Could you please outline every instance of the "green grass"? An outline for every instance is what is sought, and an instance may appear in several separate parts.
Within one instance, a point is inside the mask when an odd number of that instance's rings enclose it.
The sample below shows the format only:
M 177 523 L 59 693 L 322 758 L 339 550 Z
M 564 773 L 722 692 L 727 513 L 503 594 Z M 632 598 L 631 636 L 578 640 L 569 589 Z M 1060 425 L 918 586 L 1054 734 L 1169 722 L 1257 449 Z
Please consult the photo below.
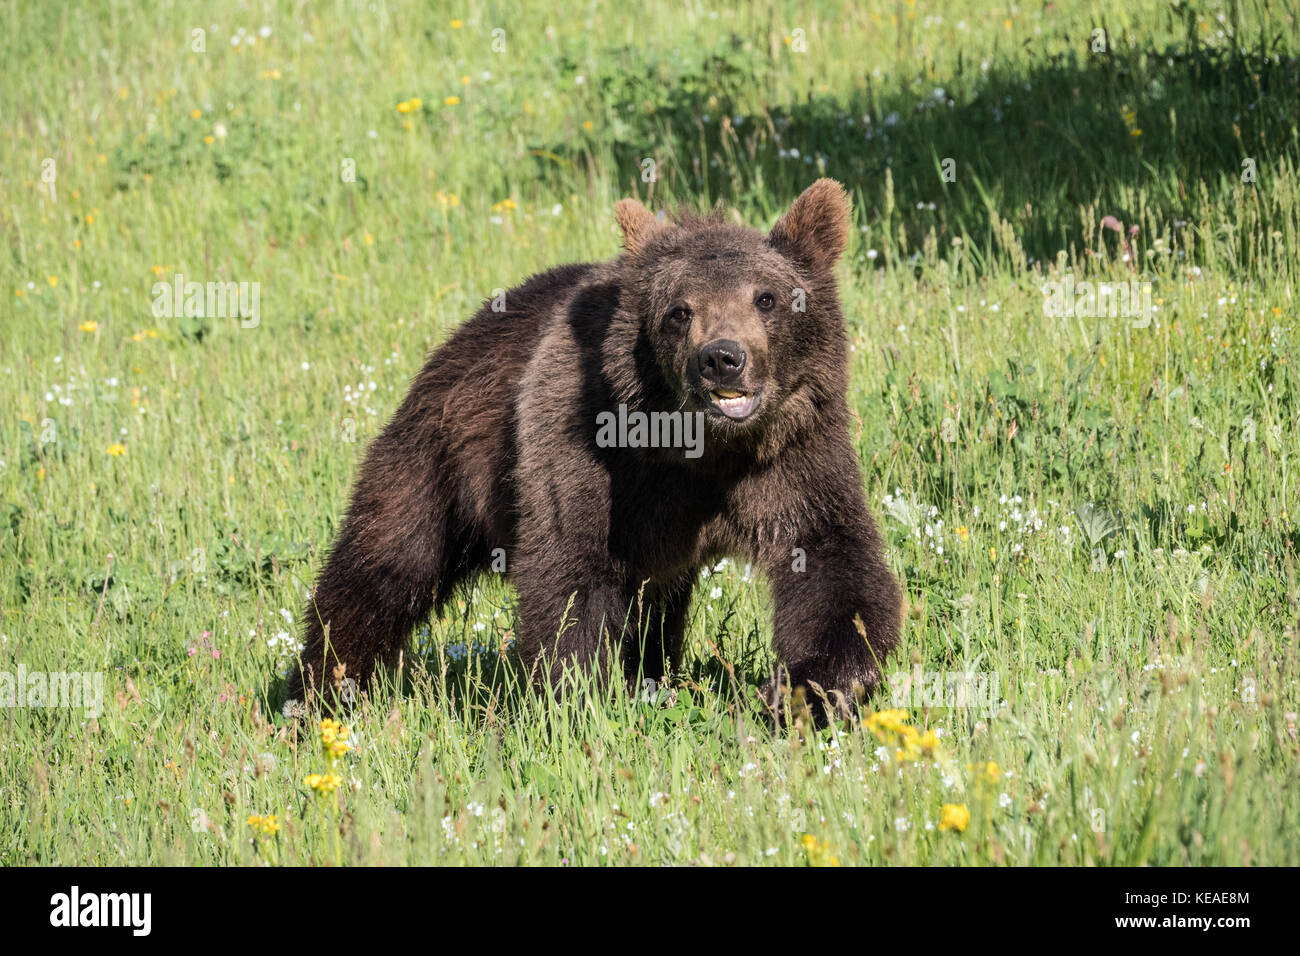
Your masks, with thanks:
M 8 253 L 0 257 L 0 671 L 102 671 L 105 710 L 0 707 L 0 863 L 552 863 L 1255 864 L 1299 864 L 1296 439 L 1300 12 L 1281 3 L 1061 4 L 999 9 L 976 3 L 762 4 L 738 13 L 692 4 L 587 5 L 567 16 L 495 2 L 431 13 L 420 3 L 338 3 L 262 20 L 237 3 L 204 4 L 202 17 L 116 0 L 85 7 L 0 1 L 0 226 Z M 360 453 L 395 408 L 426 353 L 488 296 L 547 266 L 614 255 L 613 201 L 634 192 L 653 205 L 727 202 L 764 227 L 818 174 L 839 177 L 855 197 L 854 235 L 841 270 L 863 477 L 910 601 L 894 671 L 977 671 L 999 682 L 994 710 L 905 704 L 912 726 L 939 732 L 938 751 L 902 765 L 869 727 L 774 735 L 751 701 L 770 664 L 766 589 L 733 563 L 710 572 L 696 593 L 685 674 L 653 699 L 547 701 L 523 693 L 509 653 L 514 595 L 486 582 L 421 630 L 401 671 L 349 716 L 358 746 L 341 761 L 341 797 L 315 797 L 303 780 L 326 769 L 314 731 L 280 712 L 280 684 L 305 594 L 336 527 Z M 1047 317 L 1041 287 L 1067 270 L 1081 280 L 1149 280 L 1157 311 L 1146 329 L 1124 319 Z M 178 272 L 195 281 L 259 281 L 261 321 L 155 318 L 152 286 Z M 1105 215 L 1139 227 L 1132 272 Z M 273 812 L 283 825 L 274 839 L 255 837 L 245 818 Z M 969 809 L 964 832 L 938 828 L 945 803 Z M 1109 31 L 1107 53 L 1090 49 L 1095 28 Z M 192 29 L 206 29 L 206 51 L 190 52 Z

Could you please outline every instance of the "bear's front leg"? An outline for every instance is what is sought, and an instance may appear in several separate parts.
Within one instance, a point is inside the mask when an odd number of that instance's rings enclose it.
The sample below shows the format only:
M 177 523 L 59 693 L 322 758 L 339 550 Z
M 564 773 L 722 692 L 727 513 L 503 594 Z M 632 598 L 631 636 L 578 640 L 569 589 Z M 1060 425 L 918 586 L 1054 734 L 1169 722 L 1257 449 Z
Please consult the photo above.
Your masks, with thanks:
M 782 684 L 792 690 L 802 687 L 819 720 L 823 717 L 818 687 L 838 716 L 846 716 L 879 685 L 884 660 L 899 640 L 901 593 L 883 558 L 878 534 L 865 510 L 854 516 L 848 507 L 852 521 L 823 528 L 810 528 L 773 550 L 766 562 L 774 600 L 774 645 L 783 669 L 763 690 L 764 699 L 779 713 Z
M 609 567 L 595 555 L 586 560 L 567 554 L 549 553 L 522 557 L 513 576 L 519 594 L 520 626 L 518 652 L 533 682 L 540 687 L 548 682 L 558 690 L 564 690 L 577 674 L 590 674 L 598 686 L 605 686 L 621 669 L 624 632 L 634 630 L 633 614 L 634 592 L 619 583 Z

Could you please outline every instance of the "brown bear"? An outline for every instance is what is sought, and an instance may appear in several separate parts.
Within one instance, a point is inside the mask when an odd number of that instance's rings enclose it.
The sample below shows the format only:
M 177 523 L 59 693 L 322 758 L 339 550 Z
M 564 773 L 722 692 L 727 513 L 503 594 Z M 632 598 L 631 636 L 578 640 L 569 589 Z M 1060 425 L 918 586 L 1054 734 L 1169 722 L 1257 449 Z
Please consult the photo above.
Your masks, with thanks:
M 344 522 L 306 610 L 305 647 L 287 688 L 292 699 L 349 677 L 364 685 L 379 663 L 394 664 L 413 627 L 473 573 L 504 569 L 519 595 L 517 650 L 535 682 L 562 685 L 571 668 L 610 678 L 661 679 L 681 664 L 687 608 L 700 568 L 726 555 L 752 563 L 766 574 L 774 606 L 774 646 L 782 666 L 764 691 L 771 704 L 782 687 L 803 687 L 844 712 L 878 684 L 884 659 L 898 639 L 901 600 L 864 497 L 858 459 L 849 437 L 846 331 L 832 268 L 846 246 L 851 207 L 840 184 L 822 178 L 800 195 L 767 235 L 711 215 L 658 219 L 634 199 L 616 204 L 626 249 L 612 262 L 563 266 L 534 277 L 481 310 L 432 353 L 390 424 L 368 449 Z

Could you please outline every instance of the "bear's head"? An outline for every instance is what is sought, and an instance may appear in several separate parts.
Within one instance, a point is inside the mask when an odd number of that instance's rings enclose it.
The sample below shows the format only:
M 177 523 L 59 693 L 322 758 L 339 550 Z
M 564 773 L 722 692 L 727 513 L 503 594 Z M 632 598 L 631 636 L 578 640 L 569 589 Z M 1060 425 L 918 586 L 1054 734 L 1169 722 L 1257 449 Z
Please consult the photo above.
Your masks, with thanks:
M 653 372 L 665 403 L 687 412 L 704 411 L 710 437 L 728 444 L 769 445 L 788 436 L 819 414 L 833 414 L 842 407 L 846 383 L 846 335 L 832 268 L 846 247 L 851 208 L 843 187 L 831 179 L 820 179 L 803 192 L 767 234 L 730 222 L 717 214 L 659 219 L 634 199 L 618 202 L 615 213 L 625 237 L 625 252 L 619 261 L 620 309 L 636 330 L 640 384 Z

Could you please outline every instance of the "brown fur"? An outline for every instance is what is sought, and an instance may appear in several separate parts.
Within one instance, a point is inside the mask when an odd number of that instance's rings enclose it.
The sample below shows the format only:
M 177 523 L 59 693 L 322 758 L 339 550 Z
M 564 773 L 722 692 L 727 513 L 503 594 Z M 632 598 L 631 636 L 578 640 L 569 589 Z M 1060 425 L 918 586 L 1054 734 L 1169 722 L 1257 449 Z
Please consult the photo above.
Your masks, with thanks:
M 483 308 L 430 357 L 394 418 L 368 452 L 341 532 L 315 587 L 300 668 L 290 680 L 289 695 L 299 697 L 339 672 L 364 683 L 379 663 L 392 664 L 414 626 L 471 574 L 488 569 L 493 549 L 502 547 L 519 600 L 518 650 L 537 680 L 563 681 L 567 669 L 659 678 L 679 666 L 691 589 L 701 566 L 725 555 L 754 563 L 766 572 L 774 601 L 774 643 L 789 686 L 823 690 L 842 710 L 878 684 L 882 662 L 898 639 L 900 596 L 867 506 L 848 429 L 846 332 L 832 269 L 846 244 L 850 205 L 839 183 L 820 179 L 801 195 L 768 235 L 714 218 L 687 216 L 660 222 L 636 200 L 620 201 L 615 214 L 625 234 L 625 253 L 610 263 L 560 266 L 507 293 L 504 312 Z M 688 459 L 680 448 L 602 448 L 596 443 L 597 415 L 625 403 L 630 410 L 706 412 L 702 455 Z M 720 382 L 758 405 L 743 422 L 723 414 Z M 805 311 L 793 310 L 798 289 L 805 293 Z

